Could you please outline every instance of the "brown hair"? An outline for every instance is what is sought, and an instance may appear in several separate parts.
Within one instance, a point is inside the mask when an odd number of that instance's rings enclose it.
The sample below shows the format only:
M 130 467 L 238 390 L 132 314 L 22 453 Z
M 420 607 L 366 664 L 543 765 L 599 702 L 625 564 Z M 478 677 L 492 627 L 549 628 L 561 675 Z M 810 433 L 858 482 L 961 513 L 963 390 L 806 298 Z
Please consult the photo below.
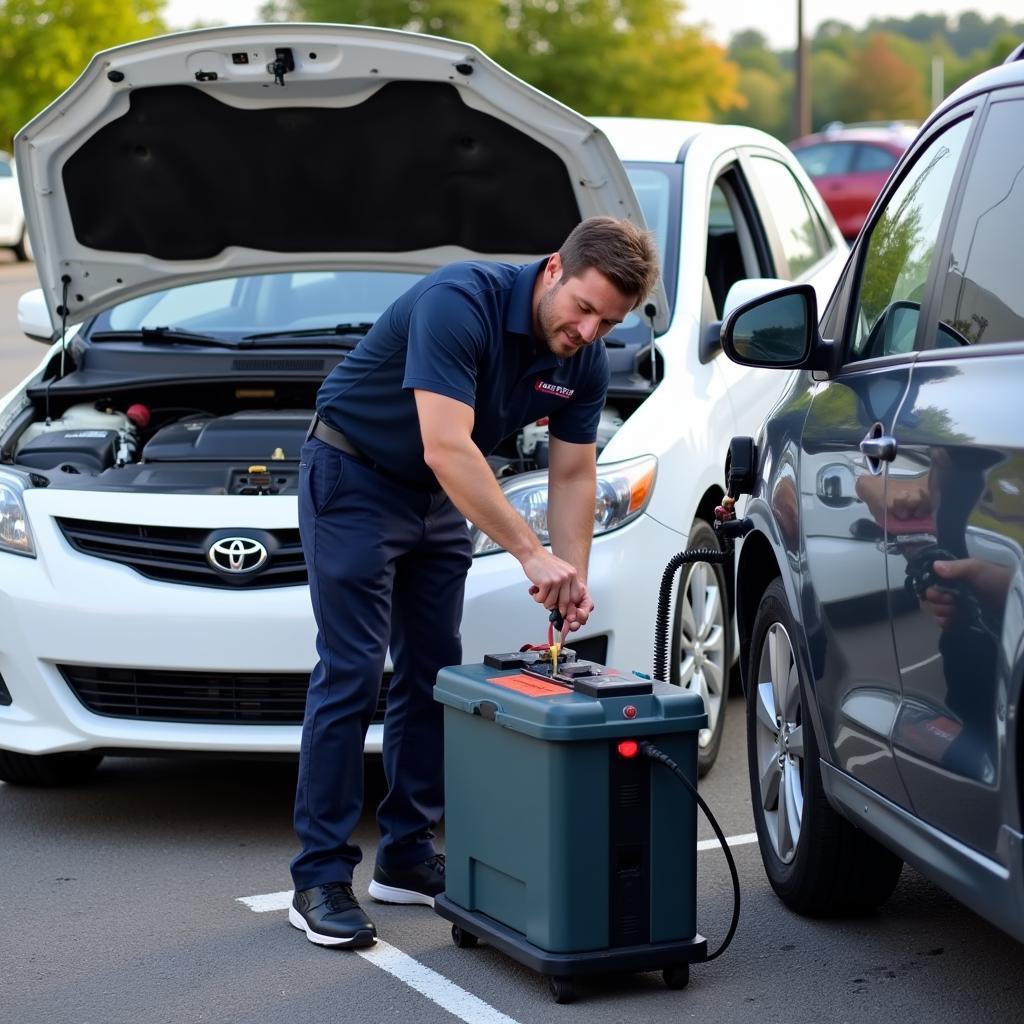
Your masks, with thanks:
M 600 272 L 625 296 L 635 298 L 634 309 L 653 291 L 659 272 L 657 249 L 651 233 L 624 219 L 618 219 L 608 216 L 595 216 L 582 221 L 569 235 L 559 250 L 564 278 L 579 277 L 588 269 L 593 268 Z

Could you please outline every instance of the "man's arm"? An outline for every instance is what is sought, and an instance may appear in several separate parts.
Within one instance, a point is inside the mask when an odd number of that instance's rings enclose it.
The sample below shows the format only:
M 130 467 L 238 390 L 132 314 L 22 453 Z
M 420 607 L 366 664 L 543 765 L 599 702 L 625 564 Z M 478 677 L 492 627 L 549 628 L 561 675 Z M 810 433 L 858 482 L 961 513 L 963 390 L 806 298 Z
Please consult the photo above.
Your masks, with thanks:
M 565 615 L 569 629 L 575 629 L 585 624 L 594 607 L 593 601 L 586 589 L 589 558 L 593 533 L 596 490 L 596 443 L 580 444 L 558 439 L 552 435 L 549 440 L 548 524 L 553 553 L 575 567 L 584 591 L 583 599 Z
M 475 411 L 463 402 L 429 391 L 414 389 L 425 461 L 457 508 L 482 531 L 516 557 L 532 584 L 531 593 L 536 601 L 549 608 L 558 607 L 564 617 L 586 596 L 576 567 L 545 549 L 529 526 L 507 501 L 485 458 L 471 439 Z

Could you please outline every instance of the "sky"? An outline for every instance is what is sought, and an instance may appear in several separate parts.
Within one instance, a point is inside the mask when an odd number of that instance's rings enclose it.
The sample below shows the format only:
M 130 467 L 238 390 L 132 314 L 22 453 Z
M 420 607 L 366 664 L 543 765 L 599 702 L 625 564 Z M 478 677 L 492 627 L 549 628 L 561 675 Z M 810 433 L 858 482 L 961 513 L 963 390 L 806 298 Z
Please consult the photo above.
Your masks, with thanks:
M 725 44 L 734 32 L 748 28 L 756 28 L 766 36 L 774 48 L 793 47 L 796 39 L 796 0 L 686 0 L 686 20 L 693 23 L 704 22 L 711 37 Z M 816 25 L 823 20 L 839 19 L 860 27 L 873 17 L 908 17 L 921 12 L 935 13 L 944 9 L 956 12 L 972 8 L 988 19 L 1001 14 L 1014 21 L 1024 18 L 1024 4 L 1019 0 L 967 0 L 943 6 L 938 0 L 862 0 L 855 4 L 856 14 L 851 14 L 851 0 L 804 0 L 805 34 L 812 34 Z M 210 20 L 210 0 L 168 0 L 164 16 L 173 28 L 185 27 L 199 19 Z M 257 21 L 261 0 L 216 0 L 216 19 L 223 23 L 245 23 Z

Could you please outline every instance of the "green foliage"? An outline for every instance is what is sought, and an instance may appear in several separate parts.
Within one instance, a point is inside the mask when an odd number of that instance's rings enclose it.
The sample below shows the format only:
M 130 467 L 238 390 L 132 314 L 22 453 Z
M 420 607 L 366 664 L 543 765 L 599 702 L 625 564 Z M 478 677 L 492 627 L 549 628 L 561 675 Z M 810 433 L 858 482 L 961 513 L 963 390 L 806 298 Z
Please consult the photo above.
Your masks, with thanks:
M 728 110 L 745 102 L 736 87 L 739 72 L 720 47 L 705 38 L 700 30 L 681 23 L 682 0 L 275 0 L 265 8 L 265 14 L 302 20 L 375 25 L 429 33 L 474 43 L 497 62 L 536 87 L 585 114 L 599 114 L 708 119 L 713 111 Z
M 165 0 L 0 0 L 0 65 L 5 70 L 0 82 L 0 147 L 7 147 L 17 130 L 34 115 L 44 108 L 75 80 L 96 52 L 119 44 L 154 35 L 166 30 L 160 16 Z
M 839 109 L 843 121 L 902 119 L 920 120 L 929 112 L 921 74 L 915 66 L 896 52 L 887 35 L 873 32 L 864 46 L 852 55 Z
M 906 19 L 894 18 L 872 19 L 863 30 L 833 18 L 819 24 L 810 43 L 812 126 L 817 131 L 830 121 L 921 120 L 932 107 L 932 62 L 937 57 L 941 63 L 944 96 L 981 71 L 997 65 L 1024 39 L 1024 19 L 1014 23 L 1003 17 L 987 19 L 970 10 L 957 16 L 919 14 Z M 723 113 L 719 120 L 741 120 L 785 139 L 791 138 L 793 54 L 790 50 L 770 51 L 763 36 L 752 29 L 734 35 L 728 54 L 741 68 L 739 89 L 749 103 L 743 114 Z M 775 87 L 766 87 L 765 75 L 776 78 Z M 776 103 L 786 103 L 787 111 L 772 108 Z

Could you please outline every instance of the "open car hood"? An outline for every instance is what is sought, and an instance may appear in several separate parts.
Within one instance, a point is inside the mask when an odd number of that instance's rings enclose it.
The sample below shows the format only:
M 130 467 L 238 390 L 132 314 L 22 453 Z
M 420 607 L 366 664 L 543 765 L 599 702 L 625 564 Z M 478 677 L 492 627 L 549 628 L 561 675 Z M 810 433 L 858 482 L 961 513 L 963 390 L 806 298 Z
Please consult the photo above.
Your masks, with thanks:
M 454 260 L 479 257 L 523 263 L 555 251 L 576 223 L 593 214 L 608 214 L 643 223 L 642 212 L 621 164 L 604 135 L 589 121 L 508 73 L 471 45 L 393 30 L 318 24 L 265 24 L 175 33 L 98 53 L 71 87 L 16 135 L 15 149 L 27 220 L 40 278 L 55 324 L 66 298 L 68 323 L 79 322 L 115 303 L 142 293 L 206 279 L 282 270 L 352 268 L 428 271 Z M 656 331 L 667 327 L 667 305 L 660 281 L 654 302 Z

